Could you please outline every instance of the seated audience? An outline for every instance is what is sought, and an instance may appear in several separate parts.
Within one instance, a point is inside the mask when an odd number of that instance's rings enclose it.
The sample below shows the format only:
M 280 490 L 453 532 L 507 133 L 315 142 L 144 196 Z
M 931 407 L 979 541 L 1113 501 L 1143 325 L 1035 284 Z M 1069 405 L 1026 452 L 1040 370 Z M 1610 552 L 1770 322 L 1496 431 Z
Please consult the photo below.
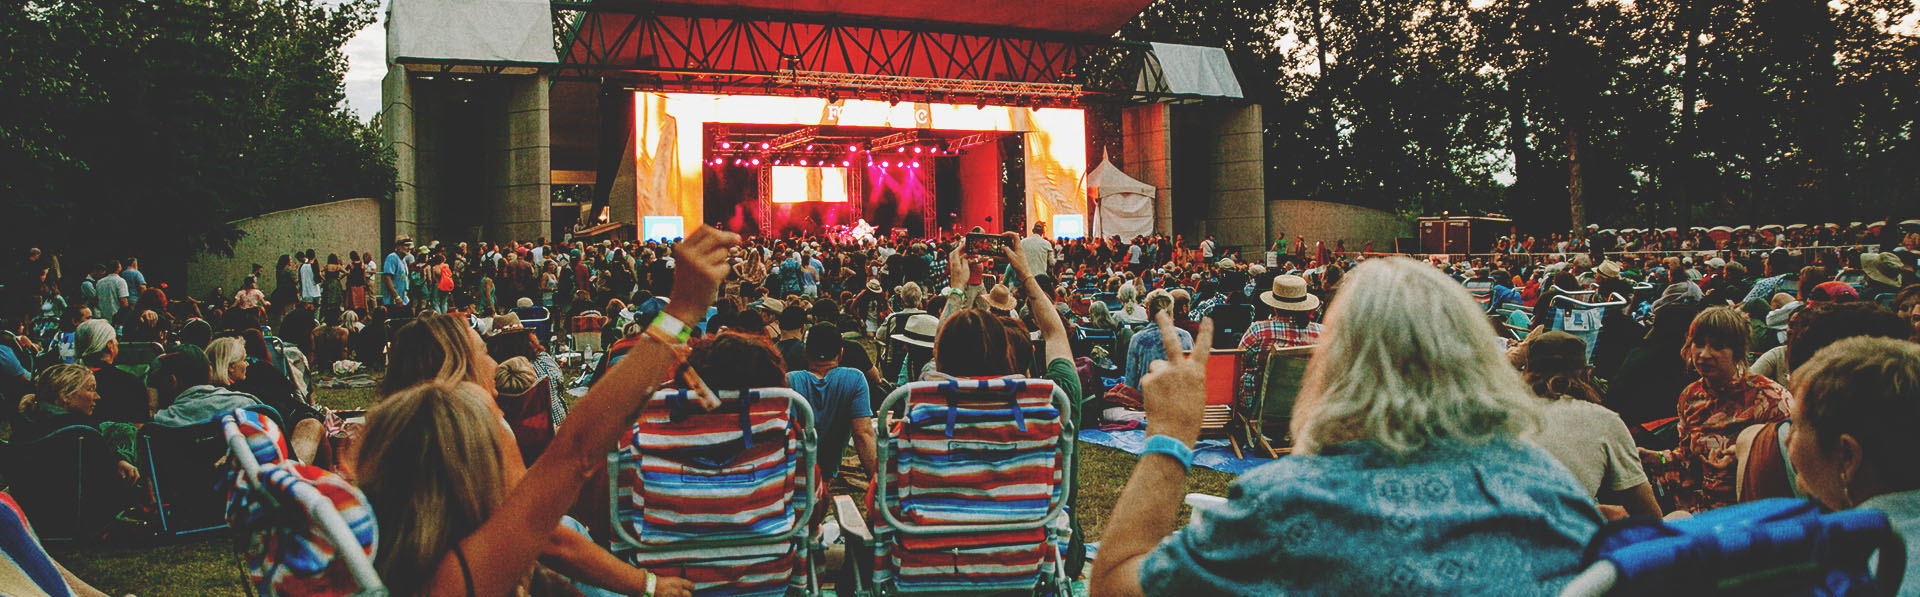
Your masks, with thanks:
M 448 317 L 417 320 L 395 333 L 395 362 L 381 388 L 382 398 L 368 414 L 368 428 L 359 452 L 357 477 L 382 525 L 376 564 L 394 594 L 489 595 L 512 593 L 525 586 L 536 558 L 591 584 L 630 594 L 690 595 L 690 583 L 629 567 L 580 533 L 561 526 L 562 516 L 592 473 L 604 466 L 604 458 L 652 392 L 672 378 L 677 348 L 657 340 L 640 342 L 592 388 L 574 409 L 580 415 L 562 429 L 534 465 L 522 471 L 518 451 L 491 396 L 494 367 L 477 332 Z M 738 242 L 738 236 L 701 227 L 676 247 L 674 300 L 664 313 L 685 323 L 703 316 L 726 272 L 726 248 Z
M 1189 357 L 1176 352 L 1170 316 L 1158 318 L 1168 351 L 1143 382 L 1149 427 L 1157 437 L 1137 465 L 1109 519 L 1128 523 L 1108 526 L 1089 586 L 1093 595 L 1443 594 L 1551 593 L 1581 570 L 1582 551 L 1602 519 L 1584 489 L 1550 454 L 1522 439 L 1536 428 L 1540 408 L 1489 336 L 1481 311 L 1462 286 L 1429 266 L 1403 258 L 1370 259 L 1353 270 L 1329 311 L 1318 354 L 1311 362 L 1294 417 L 1295 454 L 1241 475 L 1224 505 L 1202 510 L 1199 521 L 1170 535 L 1184 490 L 1190 449 L 1201 427 L 1211 322 L 1204 323 L 1197 347 Z
M 1674 509 L 1698 512 L 1734 504 L 1735 458 L 1733 450 L 1737 434 L 1748 425 L 1786 420 L 1791 396 L 1782 385 L 1747 370 L 1748 329 L 1745 314 L 1730 305 L 1703 309 L 1691 322 L 1683 355 L 1699 379 L 1682 391 L 1677 402 L 1679 444 L 1672 450 L 1637 449 L 1643 466 L 1674 500 Z
M 1125 383 L 1137 389 L 1141 377 L 1147 373 L 1149 364 L 1166 351 L 1157 328 L 1144 328 L 1133 334 L 1129 341 L 1126 357 L 1126 374 Z M 1156 290 L 1149 294 L 1146 303 L 1149 316 L 1154 316 L 1171 308 L 1171 297 L 1165 290 Z M 1191 349 L 1193 345 L 1192 335 L 1185 331 L 1176 329 L 1181 350 Z
M 136 425 L 99 418 L 96 414 L 100 396 L 95 374 L 84 367 L 68 364 L 56 364 L 42 371 L 35 379 L 35 392 L 24 396 L 18 404 L 18 416 L 11 430 L 10 443 L 21 444 L 42 439 L 67 426 L 79 425 L 92 427 L 99 431 L 120 458 L 116 466 L 120 477 L 131 483 L 140 477 L 133 463 L 135 459 L 134 442 L 138 429 Z
M 807 365 L 802 369 L 788 372 L 785 377 L 786 385 L 807 399 L 815 414 L 814 426 L 818 435 L 818 460 L 823 481 L 830 484 L 838 475 L 841 457 L 850 440 L 865 470 L 871 475 L 875 470 L 875 432 L 866 376 L 862 371 L 838 365 L 845 345 L 838 328 L 833 323 L 820 323 L 807 330 L 804 351 Z
M 176 396 L 168 407 L 156 413 L 152 422 L 163 425 L 182 426 L 206 421 L 240 408 L 265 403 L 253 395 L 240 390 L 252 369 L 246 354 L 243 341 L 239 338 L 229 337 L 215 340 L 209 344 L 207 352 L 208 370 L 202 374 L 202 383 L 186 387 Z M 325 426 L 317 416 L 296 416 L 281 412 L 276 412 L 290 431 L 286 435 L 295 458 L 307 463 L 318 463 L 324 446 Z
M 1904 580 L 1898 595 L 1914 594 L 1920 573 L 1920 470 L 1911 465 L 1913 455 L 1920 452 L 1920 436 L 1913 432 L 1920 424 L 1920 345 L 1895 339 L 1875 338 L 1850 338 L 1821 349 L 1794 373 L 1793 394 L 1798 398 L 1786 452 L 1800 490 L 1827 507 L 1837 510 L 1867 508 L 1882 511 L 1906 545 Z
M 1279 275 L 1272 279 L 1271 290 L 1260 293 L 1259 300 L 1273 310 L 1271 318 L 1257 322 L 1248 327 L 1238 344 L 1243 353 L 1238 359 L 1237 369 L 1240 373 L 1238 396 L 1243 399 L 1252 397 L 1257 390 L 1259 379 L 1260 352 L 1276 348 L 1314 345 L 1318 342 L 1322 327 L 1311 319 L 1321 303 L 1317 297 L 1307 292 L 1307 282 L 1303 277 L 1292 275 Z
M 1638 459 L 1631 433 L 1617 414 L 1603 406 L 1586 360 L 1585 341 L 1566 332 L 1549 331 L 1529 336 L 1520 350 L 1525 353 L 1523 378 L 1541 404 L 1542 427 L 1532 440 L 1550 453 L 1574 475 L 1588 493 L 1603 504 L 1624 506 L 1628 515 L 1659 517 L 1662 513 Z
M 76 328 L 74 339 L 78 360 L 93 372 L 98 385 L 99 403 L 93 414 L 103 420 L 139 424 L 149 421 L 155 407 L 155 394 L 137 377 L 114 366 L 119 353 L 119 345 L 113 325 L 104 319 L 92 319 L 82 323 Z

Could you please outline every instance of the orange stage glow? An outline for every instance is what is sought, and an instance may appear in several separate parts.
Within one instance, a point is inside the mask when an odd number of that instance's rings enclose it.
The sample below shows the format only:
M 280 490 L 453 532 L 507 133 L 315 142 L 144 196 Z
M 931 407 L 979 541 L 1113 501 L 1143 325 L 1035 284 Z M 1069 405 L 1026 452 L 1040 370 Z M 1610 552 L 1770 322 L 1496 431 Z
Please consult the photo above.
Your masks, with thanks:
M 869 100 L 844 100 L 831 104 L 822 98 L 636 92 L 636 216 L 683 216 L 699 222 L 703 213 L 703 130 L 706 123 L 778 124 L 874 127 L 937 130 L 1000 131 L 1025 133 L 1027 222 L 1052 222 L 1055 215 L 1086 214 L 1084 192 L 1078 187 L 1086 170 L 1085 117 L 1081 109 L 958 105 L 931 103 L 898 103 Z M 844 171 L 837 197 L 846 198 Z M 775 199 L 781 202 L 780 188 L 776 182 Z
M 848 202 L 847 183 L 847 170 L 843 168 L 800 167 L 796 166 L 774 166 L 770 177 L 772 186 L 771 203 L 796 203 L 812 201 L 834 203 Z

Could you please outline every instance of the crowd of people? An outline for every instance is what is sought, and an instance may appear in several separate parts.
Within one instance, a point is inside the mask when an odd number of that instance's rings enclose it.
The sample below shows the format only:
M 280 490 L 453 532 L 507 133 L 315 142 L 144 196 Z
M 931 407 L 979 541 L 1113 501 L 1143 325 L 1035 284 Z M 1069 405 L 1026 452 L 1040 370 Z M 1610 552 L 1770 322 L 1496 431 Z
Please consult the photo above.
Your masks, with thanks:
M 789 387 L 813 404 L 825 478 L 851 470 L 849 484 L 873 474 L 880 402 L 910 380 L 1018 376 L 1048 379 L 1077 401 L 1082 425 L 1145 426 L 1155 439 L 1124 488 L 1089 576 L 1095 595 L 1317 592 L 1508 592 L 1513 586 L 1553 588 L 1576 573 L 1583 547 L 1606 518 L 1705 511 L 1760 497 L 1802 495 L 1833 509 L 1880 508 L 1912 539 L 1920 536 L 1920 474 L 1903 460 L 1920 413 L 1920 287 L 1913 272 L 1920 231 L 1849 237 L 1781 234 L 1774 243 L 1620 238 L 1616 245 L 1523 241 L 1497 254 L 1418 260 L 1278 237 L 1266 251 L 1239 252 L 1205 238 L 1052 239 L 1041 225 L 985 250 L 955 239 L 745 238 L 703 227 L 681 241 L 396 243 L 384 257 L 356 250 L 343 259 L 305 249 L 205 297 L 172 297 L 131 259 L 99 265 L 77 281 L 62 280 L 54 255 L 30 252 L 3 318 L 13 350 L 0 350 L 0 384 L 19 443 L 74 423 L 97 427 L 115 446 L 132 519 L 145 507 L 131 439 L 139 425 L 189 423 L 258 403 L 281 414 L 296 459 L 350 471 L 381 523 L 376 565 L 395 594 L 587 593 L 690 595 L 693 583 L 628 566 L 594 540 L 608 522 L 592 520 L 590 483 L 605 483 L 605 456 L 655 390 L 703 378 L 714 390 Z M 1260 393 L 1254 354 L 1297 345 L 1316 348 L 1288 430 L 1271 430 L 1294 454 L 1241 476 L 1229 501 L 1169 538 L 1202 412 L 1211 349 L 1242 349 L 1235 399 Z M 554 322 L 603 321 L 582 399 L 551 394 L 554 436 L 537 455 L 523 452 L 496 399 L 543 381 L 573 387 L 555 357 L 577 329 L 557 325 L 538 335 L 522 320 L 532 309 Z M 383 372 L 354 454 L 331 453 L 337 417 L 312 402 L 308 373 L 348 372 L 358 366 Z M 1735 445 L 1742 432 L 1789 421 L 1779 484 L 1736 487 Z M 162 348 L 144 382 L 115 366 L 123 341 Z M 1083 557 L 1077 531 L 1066 561 L 1077 577 Z

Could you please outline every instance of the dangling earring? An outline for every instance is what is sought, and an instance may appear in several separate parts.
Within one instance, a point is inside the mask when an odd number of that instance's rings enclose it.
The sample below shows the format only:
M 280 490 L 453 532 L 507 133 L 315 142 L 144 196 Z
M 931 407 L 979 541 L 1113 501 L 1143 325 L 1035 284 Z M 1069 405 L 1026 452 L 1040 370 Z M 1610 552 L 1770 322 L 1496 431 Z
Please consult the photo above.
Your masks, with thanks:
M 1855 504 L 1850 495 L 1850 488 L 1847 476 L 1846 474 L 1842 473 L 1840 477 L 1844 502 L 1847 504 L 1848 508 L 1852 508 Z

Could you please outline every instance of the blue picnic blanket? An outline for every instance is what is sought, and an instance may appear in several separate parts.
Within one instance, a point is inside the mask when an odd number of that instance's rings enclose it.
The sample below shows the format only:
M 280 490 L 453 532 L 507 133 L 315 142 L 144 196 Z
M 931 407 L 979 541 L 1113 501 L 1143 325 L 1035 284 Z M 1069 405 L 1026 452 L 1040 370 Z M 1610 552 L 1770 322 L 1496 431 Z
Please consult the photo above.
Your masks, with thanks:
M 1251 469 L 1275 461 L 1267 458 L 1236 458 L 1226 440 L 1210 439 L 1200 441 L 1196 446 L 1193 464 L 1233 475 L 1239 475 Z M 1143 452 L 1146 439 L 1146 430 L 1138 429 L 1106 432 L 1095 429 L 1079 431 L 1079 441 L 1113 448 L 1137 455 Z

